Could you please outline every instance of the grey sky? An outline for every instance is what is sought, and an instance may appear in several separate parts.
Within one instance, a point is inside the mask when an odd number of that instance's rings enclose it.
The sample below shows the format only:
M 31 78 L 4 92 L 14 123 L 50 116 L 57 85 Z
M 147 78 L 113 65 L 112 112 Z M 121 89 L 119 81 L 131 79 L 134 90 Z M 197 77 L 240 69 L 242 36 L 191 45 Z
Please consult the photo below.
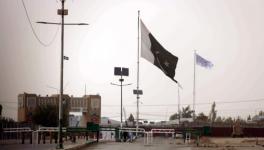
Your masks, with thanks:
M 262 66 L 264 62 L 264 29 L 264 0 L 258 0 L 66 0 L 66 6 L 69 10 L 69 16 L 66 17 L 65 22 L 85 22 L 91 24 L 87 26 L 74 26 L 65 28 L 65 55 L 69 56 L 70 60 L 65 62 L 65 79 L 63 83 L 67 84 L 65 92 L 75 96 L 83 96 L 85 84 L 87 84 L 87 94 L 100 94 L 102 98 L 102 115 L 119 119 L 120 107 L 120 87 L 111 86 L 110 82 L 118 82 L 118 78 L 113 75 L 113 66 L 122 66 L 130 68 L 130 75 L 124 82 L 134 84 L 124 88 L 124 103 L 128 115 L 136 111 L 136 97 L 131 93 L 136 86 L 137 32 L 137 10 L 141 10 L 141 18 L 149 30 L 164 47 L 179 58 L 175 79 L 182 83 L 181 102 L 185 104 L 192 104 L 193 70 L 193 51 L 195 50 L 203 57 L 213 62 L 214 66 L 211 71 L 197 66 L 197 103 L 211 103 L 216 100 L 216 107 L 219 115 L 235 117 L 239 115 L 243 117 L 249 114 L 253 115 L 259 110 L 264 109 L 264 96 L 263 92 L 264 86 L 264 70 Z M 0 102 L 4 107 L 4 115 L 16 118 L 16 103 L 18 94 L 24 92 L 35 93 L 43 95 L 56 93 L 57 91 L 47 86 L 59 87 L 59 81 L 60 33 L 56 38 L 54 43 L 48 47 L 41 46 L 33 35 L 20 0 L 0 0 L 0 17 L 1 21 L 0 34 L 0 68 L 1 72 L 0 81 Z M 143 103 L 140 107 L 141 117 L 155 120 L 168 119 L 169 115 L 177 111 L 177 99 L 177 85 L 167 77 L 157 68 L 140 57 L 140 87 L 145 92 L 141 99 Z M 57 26 L 36 24 L 35 21 L 45 21 L 60 22 L 60 17 L 55 14 L 61 3 L 54 0 L 33 0 L 24 0 L 34 27 L 41 40 L 48 43 L 56 32 Z M 197 104 L 197 112 L 209 112 L 211 106 Z M 247 100 L 252 102 L 223 104 L 217 102 L 236 101 L 242 101 Z M 148 106 L 161 104 L 163 106 Z M 256 99 L 263 100 L 256 103 Z

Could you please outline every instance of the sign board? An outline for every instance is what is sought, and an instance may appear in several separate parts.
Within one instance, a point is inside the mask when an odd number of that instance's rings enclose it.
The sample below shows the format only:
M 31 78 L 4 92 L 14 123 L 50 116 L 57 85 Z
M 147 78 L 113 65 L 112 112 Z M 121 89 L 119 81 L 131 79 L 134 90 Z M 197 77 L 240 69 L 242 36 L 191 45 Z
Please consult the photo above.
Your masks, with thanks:
M 121 67 L 114 67 L 114 75 L 121 75 L 122 71 L 121 73 Z
M 62 9 L 58 9 L 57 12 L 58 15 L 63 15 L 61 14 L 65 15 L 68 15 L 68 9 L 64 9 L 62 12 Z
M 114 67 L 114 75 L 115 75 L 122 76 L 120 75 L 125 76 L 129 76 L 129 69 L 128 68 Z
M 100 124 L 101 112 L 101 97 L 99 96 L 91 96 L 89 102 L 91 104 L 87 105 L 89 106 L 88 111 L 88 122 L 93 122 L 95 124 Z
M 122 68 L 122 75 L 125 76 L 129 76 L 129 69 L 127 68 Z
M 143 95 L 143 91 L 141 90 L 133 90 L 133 94 Z

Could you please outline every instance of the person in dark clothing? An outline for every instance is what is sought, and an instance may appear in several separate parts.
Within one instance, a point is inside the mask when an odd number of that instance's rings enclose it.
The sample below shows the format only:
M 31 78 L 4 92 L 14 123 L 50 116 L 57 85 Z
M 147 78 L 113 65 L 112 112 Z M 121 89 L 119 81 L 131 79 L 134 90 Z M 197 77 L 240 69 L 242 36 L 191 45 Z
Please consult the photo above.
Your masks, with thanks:
M 128 141 L 127 140 L 128 134 L 128 132 L 124 132 L 123 136 L 124 134 L 124 142 Z

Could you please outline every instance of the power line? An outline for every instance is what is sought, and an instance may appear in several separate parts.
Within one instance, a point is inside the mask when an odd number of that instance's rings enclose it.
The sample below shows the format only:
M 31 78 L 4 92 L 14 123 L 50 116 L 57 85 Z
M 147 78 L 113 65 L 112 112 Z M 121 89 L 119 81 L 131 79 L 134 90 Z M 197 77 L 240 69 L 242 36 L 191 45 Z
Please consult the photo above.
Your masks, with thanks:
M 258 99 L 248 99 L 244 100 L 232 101 L 215 101 L 216 104 L 227 104 L 236 103 L 240 103 L 255 102 L 259 102 L 264 101 L 264 98 L 260 98 Z M 206 105 L 214 103 L 212 102 L 209 102 L 205 103 L 197 103 L 200 105 Z M 188 104 L 182 104 L 185 105 L 190 105 Z
M 245 100 L 233 101 L 215 101 L 216 104 L 226 104 L 239 103 L 243 103 L 258 102 L 264 101 L 264 98 L 261 98 L 257 99 L 249 99 Z M 173 107 L 179 105 L 177 104 L 143 104 L 140 106 L 151 107 L 169 107 L 169 106 Z M 210 105 L 214 102 L 207 102 L 205 103 L 196 103 L 196 105 Z M 117 107 L 120 105 L 103 105 L 101 106 L 108 107 Z M 136 105 L 124 105 L 127 107 L 136 107 Z M 183 105 L 193 105 L 189 103 L 184 103 L 186 104 L 180 104 Z
M 264 101 L 264 98 L 261 98 L 257 99 L 249 99 L 245 100 L 233 101 L 215 101 L 216 104 L 226 104 L 239 103 L 243 103 L 258 102 Z M 161 107 L 176 106 L 179 104 L 148 104 L 150 105 L 146 104 L 142 104 L 141 106 L 152 107 Z M 198 105 L 210 105 L 213 103 L 211 102 L 208 102 L 204 103 L 195 103 Z M 101 105 L 104 107 L 118 107 L 121 105 Z M 18 103 L 15 101 L 1 101 L 0 99 L 0 102 L 7 103 Z M 136 107 L 136 105 L 125 105 L 123 106 L 130 107 Z M 184 103 L 186 104 L 181 104 L 184 105 L 191 105 L 193 104 Z
M 24 0 L 22 0 L 22 4 L 26 14 L 28 22 L 30 26 L 33 33 L 33 34 L 40 44 L 44 46 L 44 47 L 48 47 L 49 46 L 54 42 L 58 32 L 59 28 L 59 26 L 58 26 L 54 35 L 51 41 L 47 43 L 45 43 L 42 41 L 41 41 L 33 27 L 32 22 L 31 24 L 31 20 L 28 13 L 27 9 L 25 5 Z

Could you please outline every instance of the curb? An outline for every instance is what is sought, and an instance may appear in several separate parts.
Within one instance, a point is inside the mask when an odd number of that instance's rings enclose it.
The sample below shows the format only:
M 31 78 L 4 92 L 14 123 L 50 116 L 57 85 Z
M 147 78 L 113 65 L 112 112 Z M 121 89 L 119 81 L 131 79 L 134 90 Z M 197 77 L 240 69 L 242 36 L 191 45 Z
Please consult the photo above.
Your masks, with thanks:
M 62 149 L 60 150 L 77 150 L 85 147 L 91 144 L 96 143 L 98 142 L 94 141 L 89 141 L 91 142 L 87 142 L 82 144 L 70 145 L 66 146 Z M 54 149 L 49 149 L 52 150 L 58 150 L 60 149 L 52 148 Z

